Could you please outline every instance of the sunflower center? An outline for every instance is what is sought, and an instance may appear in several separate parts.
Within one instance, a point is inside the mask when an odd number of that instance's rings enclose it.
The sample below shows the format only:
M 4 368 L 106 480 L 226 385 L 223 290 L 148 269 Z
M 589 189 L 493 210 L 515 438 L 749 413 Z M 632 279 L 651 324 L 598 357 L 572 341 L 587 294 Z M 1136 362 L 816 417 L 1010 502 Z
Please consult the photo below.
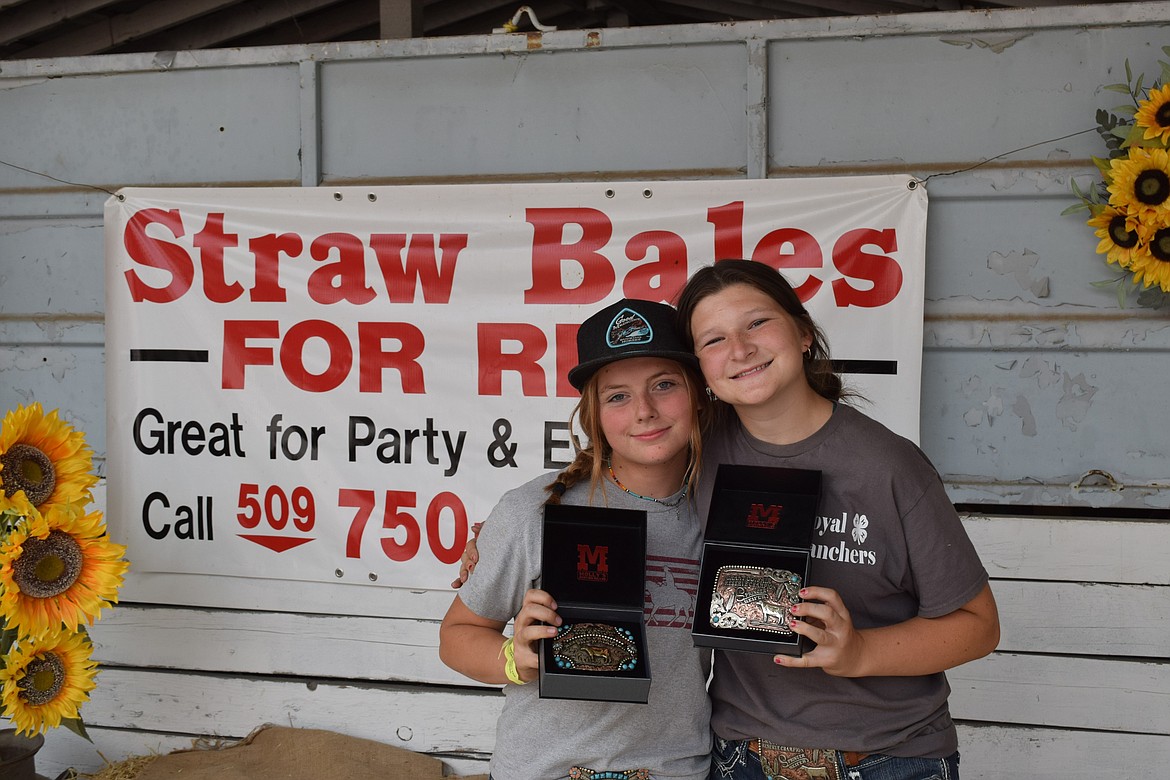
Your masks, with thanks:
M 1145 205 L 1154 206 L 1160 205 L 1170 197 L 1170 178 L 1164 171 L 1156 169 L 1145 169 L 1134 180 L 1134 191 L 1136 199 Z
M 1126 217 L 1119 215 L 1113 217 L 1110 222 L 1108 228 L 1108 233 L 1111 240 L 1116 246 L 1126 249 L 1133 248 L 1138 242 L 1138 237 L 1136 231 L 1128 231 Z
M 62 531 L 52 531 L 46 539 L 29 538 L 22 546 L 22 553 L 13 564 L 13 579 L 22 593 L 34 598 L 49 598 L 66 592 L 77 580 L 81 573 L 83 556 L 80 546 L 71 535 Z
M 28 444 L 18 443 L 8 449 L 0 458 L 3 468 L 0 472 L 0 483 L 7 494 L 11 495 L 23 489 L 33 506 L 38 506 L 51 497 L 56 485 L 56 475 L 51 459 L 39 449 Z
M 1154 114 L 1154 120 L 1158 127 L 1165 128 L 1170 128 L 1170 100 L 1160 105 Z
M 1149 246 L 1151 255 L 1159 261 L 1170 263 L 1170 228 L 1163 228 L 1155 232 Z
M 49 703 L 61 692 L 65 681 L 65 668 L 62 660 L 56 653 L 44 653 L 33 658 L 25 667 L 25 676 L 15 683 L 20 690 L 20 697 L 30 705 L 39 706 Z

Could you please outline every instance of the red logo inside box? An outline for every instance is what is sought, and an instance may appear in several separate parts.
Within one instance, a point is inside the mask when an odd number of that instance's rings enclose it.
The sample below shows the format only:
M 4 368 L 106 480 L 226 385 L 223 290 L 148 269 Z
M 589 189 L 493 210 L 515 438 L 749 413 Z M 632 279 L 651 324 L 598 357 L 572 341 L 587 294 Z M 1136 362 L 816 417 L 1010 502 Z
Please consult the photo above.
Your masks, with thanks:
M 608 581 L 608 546 L 600 545 L 594 547 L 584 544 L 577 544 L 578 553 L 577 574 L 578 581 L 603 582 Z
M 783 510 L 783 505 L 769 505 L 765 507 L 763 504 L 754 503 L 751 507 L 746 519 L 746 525 L 750 528 L 765 529 L 770 530 L 775 528 L 779 521 L 781 513 Z

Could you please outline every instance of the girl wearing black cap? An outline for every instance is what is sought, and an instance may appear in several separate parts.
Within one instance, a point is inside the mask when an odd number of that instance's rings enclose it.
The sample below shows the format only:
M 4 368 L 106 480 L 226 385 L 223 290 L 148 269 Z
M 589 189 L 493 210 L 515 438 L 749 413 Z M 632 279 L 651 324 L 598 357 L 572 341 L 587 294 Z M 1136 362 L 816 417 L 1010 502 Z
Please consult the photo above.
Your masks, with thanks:
M 490 515 L 478 540 L 482 560 L 447 612 L 440 631 L 440 656 L 446 664 L 468 676 L 489 684 L 504 684 L 505 704 L 499 720 L 491 767 L 492 780 L 597 780 L 706 779 L 710 757 L 709 704 L 705 689 L 708 663 L 693 646 L 690 633 L 701 540 L 691 489 L 698 475 L 700 385 L 694 372 L 697 362 L 675 330 L 675 311 L 664 304 L 626 299 L 607 307 L 584 322 L 577 334 L 579 364 L 567 376 L 582 396 L 569 422 L 577 421 L 589 441 L 566 471 L 537 479 L 505 494 Z M 551 502 L 645 511 L 647 519 L 646 642 L 650 668 L 656 673 L 647 704 L 540 699 L 536 687 L 538 640 L 555 637 L 561 621 L 552 595 L 539 589 L 543 505 Z M 505 638 L 503 628 L 514 615 L 514 638 Z
M 679 314 L 721 418 L 705 439 L 705 468 L 697 492 L 701 512 L 710 502 L 716 463 L 814 469 L 822 472 L 822 494 L 809 580 L 790 626 L 817 644 L 801 657 L 716 650 L 712 685 L 713 780 L 757 780 L 816 776 L 857 780 L 919 780 L 958 777 L 957 737 L 947 704 L 949 688 L 943 671 L 992 652 L 999 640 L 998 616 L 986 574 L 932 465 L 917 447 L 841 401 L 846 391 L 832 369 L 822 334 L 784 277 L 763 263 L 727 259 L 694 273 L 679 297 Z

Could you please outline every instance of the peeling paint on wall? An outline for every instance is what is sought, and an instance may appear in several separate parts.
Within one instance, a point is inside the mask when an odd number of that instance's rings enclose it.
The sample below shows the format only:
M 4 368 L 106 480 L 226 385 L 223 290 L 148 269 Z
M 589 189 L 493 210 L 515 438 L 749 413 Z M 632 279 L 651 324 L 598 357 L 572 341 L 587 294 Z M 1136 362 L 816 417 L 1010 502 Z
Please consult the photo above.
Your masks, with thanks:
M 1056 407 L 1056 414 L 1057 418 L 1067 430 L 1076 431 L 1080 423 L 1085 419 L 1098 388 L 1089 384 L 1082 372 L 1075 377 L 1071 377 L 1065 372 L 1062 385 L 1063 394 Z
M 1012 253 L 1005 255 L 994 251 L 988 258 L 987 265 L 989 269 L 1001 275 L 1012 276 L 1020 287 L 1037 298 L 1048 298 L 1050 293 L 1049 276 L 1033 277 L 1032 273 L 1039 259 L 1039 255 L 1031 250 L 1026 249 L 1021 253 Z

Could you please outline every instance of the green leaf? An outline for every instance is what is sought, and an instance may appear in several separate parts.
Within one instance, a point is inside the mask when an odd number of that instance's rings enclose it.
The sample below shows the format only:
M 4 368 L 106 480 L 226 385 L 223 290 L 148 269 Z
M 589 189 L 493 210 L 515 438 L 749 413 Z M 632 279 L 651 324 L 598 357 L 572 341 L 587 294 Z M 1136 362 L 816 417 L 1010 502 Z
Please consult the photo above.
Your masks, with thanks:
M 1128 84 L 1118 84 L 1104 85 L 1102 89 L 1128 95 L 1132 97 L 1132 93 Z
M 1119 280 L 1117 287 L 1117 300 L 1119 308 L 1126 308 L 1125 302 L 1127 290 L 1125 285 L 1122 280 Z
M 1126 81 L 1127 85 L 1133 81 L 1132 70 L 1128 58 L 1126 58 L 1124 62 L 1124 66 L 1126 75 Z
M 1143 137 L 1145 129 L 1137 124 L 1128 127 L 1128 132 L 1122 146 L 1144 146 Z
M 63 718 L 61 724 L 68 729 L 79 736 L 92 743 L 93 741 L 87 732 L 83 722 L 80 718 Z
M 1113 108 L 1112 111 L 1116 112 L 1117 114 L 1125 116 L 1131 119 L 1136 115 L 1137 109 L 1135 106 L 1129 105 L 1128 104 Z
M 1070 206 L 1063 210 L 1059 215 L 1064 216 L 1077 213 L 1077 212 L 1090 209 L 1087 203 L 1082 202 Z
M 1109 161 L 1101 158 L 1093 157 L 1093 162 L 1104 177 L 1108 178 L 1111 171 L 1111 166 Z
M 5 658 L 18 637 L 18 631 L 5 625 L 0 622 L 0 669 L 6 668 L 6 663 Z
M 1141 291 L 1137 298 L 1138 305 L 1143 307 L 1156 309 L 1161 307 L 1165 302 L 1165 295 L 1157 286 L 1152 286 Z

